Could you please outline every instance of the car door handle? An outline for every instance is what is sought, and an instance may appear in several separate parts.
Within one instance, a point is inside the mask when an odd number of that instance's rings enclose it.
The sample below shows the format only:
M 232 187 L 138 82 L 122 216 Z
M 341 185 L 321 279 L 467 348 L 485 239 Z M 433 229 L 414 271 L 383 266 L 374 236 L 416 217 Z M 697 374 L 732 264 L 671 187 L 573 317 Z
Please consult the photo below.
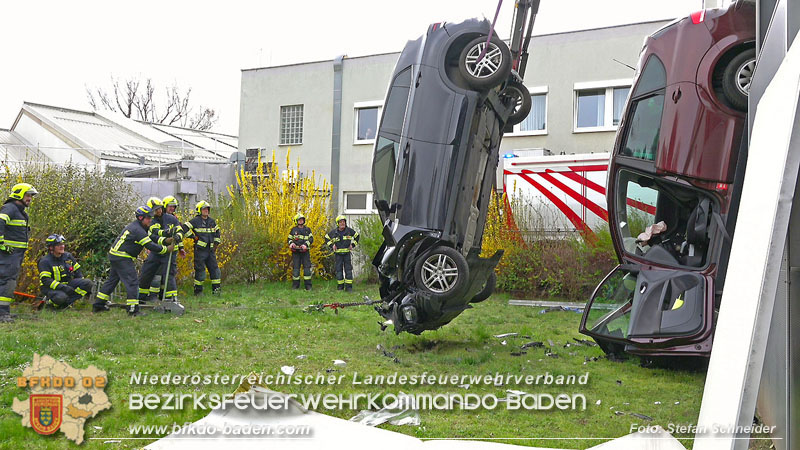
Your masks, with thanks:
M 672 94 L 672 99 L 674 103 L 677 103 L 680 98 L 681 98 L 682 94 L 681 89 L 678 87 Z

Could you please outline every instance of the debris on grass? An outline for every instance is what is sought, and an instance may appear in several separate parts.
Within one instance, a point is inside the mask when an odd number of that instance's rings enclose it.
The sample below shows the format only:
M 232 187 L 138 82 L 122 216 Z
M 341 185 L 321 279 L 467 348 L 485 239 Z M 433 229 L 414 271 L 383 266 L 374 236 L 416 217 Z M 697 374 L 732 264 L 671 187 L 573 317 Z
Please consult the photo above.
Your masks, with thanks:
M 395 401 L 383 408 L 377 411 L 362 410 L 355 416 L 348 420 L 368 426 L 376 426 L 388 422 L 393 425 L 420 425 L 420 419 L 419 412 L 413 408 L 414 401 L 413 397 L 400 391 L 400 393 Z
M 628 415 L 631 416 L 641 419 L 642 420 L 651 421 L 655 420 L 652 417 L 642 414 L 630 412 L 620 411 L 614 411 L 615 415 L 620 416 Z
M 342 360 L 336 359 L 337 360 L 333 360 L 333 365 L 341 367 L 346 366 L 346 362 Z
M 204 321 L 200 319 L 194 319 L 194 322 L 199 323 L 203 323 Z
M 302 360 L 307 358 L 307 355 L 301 354 L 296 357 L 296 359 Z
M 506 340 L 502 340 L 504 341 L 501 341 L 501 345 L 505 345 L 503 346 L 507 345 L 507 341 Z
M 601 400 L 597 400 L 595 404 L 599 406 L 599 404 L 600 406 L 602 402 Z
M 293 366 L 282 366 L 281 369 L 282 373 L 283 373 L 286 375 L 293 375 L 295 371 L 295 367 Z
M 469 384 L 461 384 L 457 386 L 460 388 L 467 389 L 468 389 L 472 386 Z
M 515 332 L 511 333 L 507 333 L 496 335 L 493 336 L 496 338 L 503 338 L 516 336 L 519 334 Z
M 522 345 L 521 347 L 522 349 L 531 348 L 540 348 L 544 346 L 543 342 L 539 341 L 533 341 Z
M 511 352 L 510 355 L 513 356 L 521 356 L 526 354 L 528 353 L 524 351 L 521 351 L 517 352 Z

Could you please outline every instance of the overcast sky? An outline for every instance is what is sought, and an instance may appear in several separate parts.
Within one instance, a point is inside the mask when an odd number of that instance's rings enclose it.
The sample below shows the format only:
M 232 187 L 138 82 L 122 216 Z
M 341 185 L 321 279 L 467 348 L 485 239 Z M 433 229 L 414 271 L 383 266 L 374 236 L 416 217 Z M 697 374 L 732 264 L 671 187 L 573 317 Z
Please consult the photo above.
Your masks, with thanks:
M 3 7 L 4 24 L 0 28 L 3 66 L 0 70 L 0 128 L 10 128 L 24 101 L 88 110 L 85 88 L 108 84 L 111 76 L 122 78 L 133 76 L 150 77 L 159 84 L 191 87 L 195 103 L 215 108 L 221 117 L 214 131 L 238 135 L 240 69 L 330 59 L 341 54 L 353 56 L 400 51 L 406 41 L 422 34 L 430 23 L 485 16 L 491 20 L 497 7 L 497 0 L 324 0 L 247 2 L 235 0 L 209 2 L 174 0 L 122 2 L 100 1 L 31 1 L 6 2 Z M 703 0 L 542 0 L 533 33 L 541 34 L 685 16 L 702 8 Z M 497 27 L 501 37 L 508 37 L 515 0 L 503 0 Z

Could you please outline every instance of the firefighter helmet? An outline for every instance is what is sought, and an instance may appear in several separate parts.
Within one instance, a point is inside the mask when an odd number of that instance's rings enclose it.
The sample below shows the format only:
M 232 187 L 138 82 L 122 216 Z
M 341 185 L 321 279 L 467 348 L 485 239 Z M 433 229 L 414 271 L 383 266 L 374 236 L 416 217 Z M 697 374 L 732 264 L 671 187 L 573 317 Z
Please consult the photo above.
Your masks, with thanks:
M 210 212 L 211 206 L 208 202 L 204 201 L 201 201 L 196 204 L 196 208 L 195 208 L 198 214 L 198 215 L 202 215 L 202 209 L 205 208 L 209 208 L 209 214 Z
M 159 208 L 163 208 L 164 205 L 161 199 L 157 197 L 150 197 L 147 201 L 146 205 L 154 211 Z
M 346 217 L 344 215 L 340 215 L 336 217 L 335 221 L 337 225 L 341 220 L 345 220 L 345 222 L 347 221 Z
M 22 200 L 25 194 L 28 193 L 35 195 L 39 193 L 31 184 L 25 183 L 18 183 L 12 187 L 11 194 L 10 192 L 9 198 L 17 200 Z
M 306 218 L 303 213 L 297 213 L 293 218 L 294 221 L 296 225 L 297 225 L 300 219 L 303 219 L 305 224 Z
M 141 206 L 136 209 L 135 214 L 136 218 L 140 220 L 145 217 L 153 217 L 153 211 L 150 207 L 145 205 L 146 206 Z
M 46 244 L 48 248 L 54 246 L 67 243 L 66 242 L 66 240 L 64 236 L 60 234 L 52 234 L 46 238 Z
M 180 205 L 175 197 L 170 195 L 171 196 L 164 197 L 163 201 L 162 202 L 165 208 L 166 207 L 172 205 L 174 205 L 176 208 Z

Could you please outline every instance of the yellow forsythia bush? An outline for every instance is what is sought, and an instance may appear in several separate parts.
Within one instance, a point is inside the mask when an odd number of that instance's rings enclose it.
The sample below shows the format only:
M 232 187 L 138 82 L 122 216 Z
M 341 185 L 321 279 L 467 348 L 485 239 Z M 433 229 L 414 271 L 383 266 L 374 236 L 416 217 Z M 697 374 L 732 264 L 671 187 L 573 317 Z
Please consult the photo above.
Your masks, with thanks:
M 323 263 L 330 253 L 324 245 L 324 235 L 333 225 L 329 210 L 332 187 L 325 179 L 312 172 L 310 177 L 299 177 L 300 162 L 292 169 L 288 152 L 284 171 L 276 164 L 274 153 L 268 165 L 259 158 L 255 172 L 247 173 L 242 169 L 237 175 L 237 186 L 229 186 L 227 195 L 220 196 L 216 202 L 222 211 L 217 221 L 222 230 L 222 255 L 228 257 L 223 274 L 229 276 L 233 275 L 251 282 L 259 280 L 285 280 L 291 277 L 291 253 L 287 245 L 287 237 L 294 224 L 293 217 L 300 211 L 306 216 L 306 226 L 311 228 L 314 238 L 310 254 L 316 277 L 331 278 Z

